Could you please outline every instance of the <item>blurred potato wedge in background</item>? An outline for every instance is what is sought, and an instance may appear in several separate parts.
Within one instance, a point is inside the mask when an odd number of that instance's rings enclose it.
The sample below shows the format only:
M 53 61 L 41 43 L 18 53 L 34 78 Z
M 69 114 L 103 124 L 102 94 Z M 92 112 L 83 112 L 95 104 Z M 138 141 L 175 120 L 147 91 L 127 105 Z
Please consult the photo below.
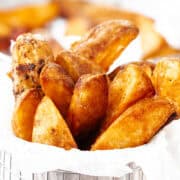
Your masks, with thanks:
M 98 150 L 113 149 L 133 147 L 147 143 L 160 129 L 167 122 L 169 117 L 174 113 L 174 107 L 173 105 L 169 103 L 169 101 L 163 98 L 159 97 L 154 97 L 156 98 L 146 98 L 141 100 L 132 106 L 127 109 L 124 113 L 117 118 L 109 128 L 98 137 L 96 141 L 92 146 L 91 150 Z
M 93 28 L 83 36 L 81 40 L 74 43 L 73 43 L 71 48 L 73 51 L 81 56 L 98 64 L 106 71 L 107 71 L 109 67 L 116 59 L 132 40 L 135 39 L 138 34 L 138 28 L 134 26 L 134 25 L 127 21 L 119 20 L 110 20 L 112 21 L 108 21 L 101 23 L 103 24 L 98 25 Z
M 40 82 L 42 89 L 46 96 L 50 97 L 57 107 L 63 116 L 64 117 L 66 117 L 69 106 L 73 92 L 74 87 L 74 83 L 72 79 L 67 73 L 60 65 L 53 63 L 48 63 L 48 64 L 44 66 L 40 75 Z
M 31 90 L 27 90 L 21 94 L 21 95 L 15 105 L 15 108 L 13 113 L 12 122 L 12 127 L 13 131 L 16 136 L 25 140 L 30 141 L 32 140 L 32 134 L 34 119 L 36 109 L 42 98 L 42 93 L 40 90 L 36 89 L 29 89 Z
M 178 117 L 180 117 L 180 57 L 168 57 L 166 58 L 162 58 L 157 64 L 154 71 L 153 76 L 153 81 L 154 85 L 157 95 L 164 97 L 171 101 L 173 103 L 174 103 Z
M 145 97 L 152 96 L 154 93 L 154 89 L 152 85 L 151 81 L 144 71 L 141 68 L 141 67 L 135 64 L 130 64 L 124 67 L 124 69 L 119 71 L 113 80 L 110 84 L 109 89 L 108 105 L 105 122 L 103 122 L 102 131 L 108 127 L 114 120 L 130 106 L 136 102 L 137 101 Z
M 98 129 L 106 113 L 106 111 L 108 100 L 108 83 L 107 76 L 104 74 L 88 74 L 80 77 L 75 86 L 74 92 L 72 98 L 68 114 L 67 121 L 73 135 L 79 140 L 79 139 L 83 139 Z
M 46 23 L 54 18 L 58 15 L 60 10 L 56 3 L 45 3 L 43 4 L 27 6 L 20 7 L 9 10 L 1 10 L 0 13 L 0 22 L 12 28 L 19 27 L 25 27 L 31 29 L 39 27 L 46 24 Z
M 56 63 L 60 65 L 65 69 L 75 82 L 79 79 L 80 76 L 84 74 L 97 73 L 102 73 L 104 72 L 102 68 L 98 65 L 95 63 L 91 61 L 86 59 L 83 57 L 79 55 L 75 52 L 69 51 L 61 51 L 58 55 L 55 61 Z
M 35 116 L 33 131 L 32 141 L 34 142 L 51 145 L 59 147 L 66 149 L 76 148 L 77 146 L 66 123 L 65 121 L 51 99 L 46 96 L 45 96 L 40 103 L 37 109 Z

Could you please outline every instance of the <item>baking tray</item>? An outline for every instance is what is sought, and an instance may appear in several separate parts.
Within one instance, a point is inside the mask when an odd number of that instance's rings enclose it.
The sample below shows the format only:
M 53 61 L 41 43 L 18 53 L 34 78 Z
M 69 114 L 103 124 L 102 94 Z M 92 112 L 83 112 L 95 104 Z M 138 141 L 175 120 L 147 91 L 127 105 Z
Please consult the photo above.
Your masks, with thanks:
M 41 173 L 35 173 L 28 175 L 24 176 L 22 172 L 14 167 L 13 166 L 13 158 L 10 153 L 9 153 L 5 151 L 0 151 L 0 180 L 144 180 L 146 179 L 143 173 L 141 168 L 134 163 L 133 162 L 128 164 L 128 166 L 132 169 L 132 173 L 126 174 L 125 176 L 121 177 L 107 177 L 93 176 L 85 175 L 73 172 L 66 171 L 60 170 L 52 171 Z

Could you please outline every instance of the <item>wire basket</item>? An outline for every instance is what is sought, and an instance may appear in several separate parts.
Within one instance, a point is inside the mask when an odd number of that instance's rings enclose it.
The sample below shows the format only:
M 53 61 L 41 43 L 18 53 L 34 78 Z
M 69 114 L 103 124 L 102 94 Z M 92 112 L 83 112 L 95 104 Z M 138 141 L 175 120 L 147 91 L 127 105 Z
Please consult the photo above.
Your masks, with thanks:
M 128 166 L 132 169 L 132 173 L 126 174 L 125 176 L 121 177 L 109 177 L 93 176 L 85 175 L 73 172 L 59 170 L 42 173 L 36 173 L 30 174 L 27 178 L 27 174 L 26 177 L 26 179 L 23 174 L 20 170 L 16 170 L 15 166 L 14 168 L 13 165 L 13 159 L 10 153 L 9 153 L 5 151 L 0 151 L 0 180 L 145 180 L 145 177 L 140 167 L 136 166 L 135 163 L 129 163 Z

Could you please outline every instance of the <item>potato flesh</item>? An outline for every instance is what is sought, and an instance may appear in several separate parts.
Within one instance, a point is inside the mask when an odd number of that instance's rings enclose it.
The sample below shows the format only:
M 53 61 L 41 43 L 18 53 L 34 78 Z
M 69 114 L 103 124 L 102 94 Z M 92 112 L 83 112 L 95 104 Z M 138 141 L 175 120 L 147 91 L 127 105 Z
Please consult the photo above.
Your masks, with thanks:
M 118 116 L 130 106 L 140 99 L 144 98 L 145 97 L 151 96 L 154 94 L 154 90 L 151 81 L 142 69 L 137 65 L 133 64 L 129 64 L 123 69 L 125 70 L 120 70 L 114 79 L 110 84 L 109 89 L 109 99 L 106 117 L 102 127 L 102 130 L 106 129 Z
M 77 147 L 75 142 L 67 125 L 65 121 L 61 115 L 56 107 L 51 100 L 51 99 L 45 96 L 42 100 L 37 109 L 35 117 L 34 124 L 32 140 L 34 142 L 51 145 L 64 148 L 68 150 L 68 149 L 75 148 Z
M 71 97 L 72 97 L 74 87 L 74 83 L 72 79 L 60 65 L 53 63 L 48 63 L 48 64 L 44 66 L 40 75 L 40 83 L 43 91 L 47 96 L 51 98 L 57 107 L 60 111 L 64 118 L 65 117 L 66 117 L 69 106 L 71 101 Z
M 138 29 L 133 25 L 130 22 L 121 20 L 110 20 L 112 21 L 107 21 L 101 24 L 96 26 L 90 30 L 87 34 L 84 35 L 80 41 L 74 43 L 71 48 L 72 50 L 81 56 L 98 64 L 106 71 L 107 71 L 109 67 L 115 60 L 131 41 L 136 38 L 136 37 L 138 33 Z
M 78 138 L 79 139 L 83 138 L 85 136 L 90 135 L 91 132 L 97 129 L 101 123 L 102 119 L 105 115 L 107 106 L 108 96 L 108 84 L 106 75 L 102 74 L 98 74 L 92 75 L 93 74 L 82 75 L 81 77 L 78 81 L 75 86 L 74 93 L 72 97 L 72 99 L 69 110 L 68 115 L 67 121 L 74 136 Z
M 12 120 L 12 127 L 14 134 L 18 137 L 28 141 L 31 141 L 32 137 L 32 133 L 34 118 L 36 109 L 41 100 L 42 96 L 42 94 L 40 90 L 36 89 L 29 89 L 31 90 L 26 90 L 19 98 L 15 105 L 15 107 Z
M 132 106 L 128 108 L 125 112 L 116 119 L 106 131 L 99 136 L 96 141 L 92 146 L 91 150 L 98 150 L 113 149 L 133 147 L 147 143 L 158 131 L 167 121 L 170 116 L 174 113 L 174 106 L 167 101 L 166 99 L 158 97 L 154 98 L 146 98 L 142 100 L 141 100 Z

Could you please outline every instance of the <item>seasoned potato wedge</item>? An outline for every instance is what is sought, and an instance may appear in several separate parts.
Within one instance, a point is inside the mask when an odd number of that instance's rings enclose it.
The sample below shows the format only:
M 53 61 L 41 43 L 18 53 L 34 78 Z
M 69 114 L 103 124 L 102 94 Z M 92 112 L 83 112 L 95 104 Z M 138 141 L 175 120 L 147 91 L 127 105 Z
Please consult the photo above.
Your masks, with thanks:
M 102 128 L 103 130 L 107 128 L 118 116 L 130 106 L 138 100 L 152 95 L 154 94 L 154 90 L 151 81 L 145 73 L 138 65 L 132 64 L 128 64 L 124 69 L 124 70 L 119 71 L 119 72 L 111 83 L 109 89 L 109 99 L 107 111 L 107 115 Z
M 61 147 L 65 148 L 66 149 L 76 148 L 77 147 L 75 142 L 67 125 L 65 121 L 51 99 L 46 96 L 45 96 L 40 103 L 37 109 L 35 117 L 33 130 L 32 141 L 35 142 Z
M 32 133 L 34 118 L 35 112 L 38 105 L 41 100 L 42 96 L 42 92 L 40 90 L 36 89 L 29 89 L 31 90 L 27 90 L 22 93 L 15 105 L 15 107 L 12 119 L 12 127 L 14 134 L 18 137 L 28 141 L 31 141 L 32 137 Z
M 171 102 L 175 104 L 177 115 L 180 116 L 180 58 L 178 57 L 173 57 L 171 58 L 161 58 L 163 59 L 159 61 L 156 66 L 153 75 L 153 79 L 154 85 L 156 92 L 158 95 L 166 98 L 169 100 L 171 100 Z
M 114 122 L 106 131 L 99 136 L 93 146 L 91 150 L 109 149 L 126 148 L 141 145 L 148 142 L 159 130 L 167 121 L 170 116 L 174 113 L 174 107 L 173 105 L 169 103 L 169 101 L 165 99 L 160 97 L 155 97 L 157 98 L 146 98 L 142 100 L 141 100 L 129 108 L 121 115 Z
M 95 63 L 84 58 L 85 57 L 80 56 L 75 53 L 71 51 L 63 51 L 57 56 L 56 61 L 56 63 L 62 66 L 70 75 L 73 79 L 75 83 L 81 75 L 86 74 L 95 73 L 99 72 L 102 73 L 103 71 L 101 67 Z
M 28 33 L 29 34 L 25 34 L 18 36 L 18 37 L 14 46 L 13 45 L 12 56 L 13 59 L 12 66 L 13 90 L 15 95 L 19 95 L 21 93 L 25 90 L 31 88 L 35 88 L 40 87 L 39 80 L 39 75 L 43 66 L 48 62 L 54 60 L 53 53 L 47 41 L 44 40 L 41 36 L 35 35 Z
M 130 22 L 121 20 L 112 20 L 110 21 L 106 21 L 103 23 L 94 27 L 86 34 L 83 37 L 80 41 L 74 43 L 71 48 L 72 50 L 81 56 L 87 58 L 85 59 L 91 60 L 100 65 L 104 70 L 108 70 L 109 67 L 113 62 L 120 54 L 133 39 L 135 39 L 138 33 L 138 29 L 133 25 Z
M 105 115 L 107 106 L 108 96 L 108 85 L 107 78 L 105 74 L 88 74 L 80 77 L 75 86 L 74 93 L 72 97 L 72 99 L 69 110 L 68 115 L 67 121 L 74 136 L 78 139 L 82 139 L 98 128 L 101 122 Z
M 134 64 L 140 66 L 142 70 L 146 73 L 151 80 L 152 80 L 153 71 L 155 67 L 155 64 L 151 62 L 147 61 L 141 61 L 137 62 L 132 62 L 127 64 L 121 65 L 117 67 L 111 72 L 108 74 L 109 77 L 111 81 L 112 81 L 120 70 L 122 70 L 130 64 Z
M 74 87 L 74 83 L 72 79 L 67 73 L 60 65 L 53 63 L 48 63 L 48 64 L 44 66 L 40 75 L 40 82 L 42 89 L 45 94 L 46 95 L 51 98 L 57 107 L 60 111 L 64 118 L 65 117 L 66 117 L 69 106 L 73 92 Z

